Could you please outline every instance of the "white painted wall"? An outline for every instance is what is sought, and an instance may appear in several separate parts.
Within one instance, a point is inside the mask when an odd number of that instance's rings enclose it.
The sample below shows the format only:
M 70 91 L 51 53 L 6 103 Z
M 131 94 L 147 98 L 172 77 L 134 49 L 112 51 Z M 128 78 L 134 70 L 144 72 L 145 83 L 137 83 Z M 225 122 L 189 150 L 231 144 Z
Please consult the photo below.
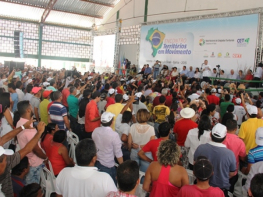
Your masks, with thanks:
M 180 18 L 190 16 L 203 15 L 217 13 L 232 11 L 254 8 L 263 7 L 263 0 L 149 0 L 148 5 L 148 15 L 147 22 L 162 20 Z M 104 20 L 102 21 L 102 25 L 99 26 L 99 30 L 111 29 L 115 27 L 116 15 L 117 11 L 120 10 L 120 17 L 123 21 L 122 26 L 123 27 L 140 24 L 144 22 L 144 16 L 145 0 L 121 0 L 108 14 L 104 16 Z

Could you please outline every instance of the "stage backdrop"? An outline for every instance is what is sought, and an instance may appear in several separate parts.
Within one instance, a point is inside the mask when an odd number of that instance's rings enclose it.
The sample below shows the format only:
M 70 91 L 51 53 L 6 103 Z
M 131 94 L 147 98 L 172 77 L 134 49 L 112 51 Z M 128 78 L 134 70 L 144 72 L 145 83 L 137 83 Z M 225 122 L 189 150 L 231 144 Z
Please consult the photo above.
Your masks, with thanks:
M 232 17 L 209 19 L 185 22 L 155 25 L 143 26 L 141 28 L 140 59 L 139 62 L 140 67 L 147 63 L 152 66 L 156 60 L 159 60 L 170 67 L 177 66 L 180 70 L 185 64 L 189 69 L 189 66 L 198 67 L 200 68 L 205 59 L 209 60 L 209 64 L 213 67 L 217 65 L 221 65 L 221 69 L 228 71 L 232 68 L 236 71 L 240 69 L 245 70 L 254 66 L 255 53 L 258 30 L 258 14 L 254 14 L 252 15 L 248 15 Z

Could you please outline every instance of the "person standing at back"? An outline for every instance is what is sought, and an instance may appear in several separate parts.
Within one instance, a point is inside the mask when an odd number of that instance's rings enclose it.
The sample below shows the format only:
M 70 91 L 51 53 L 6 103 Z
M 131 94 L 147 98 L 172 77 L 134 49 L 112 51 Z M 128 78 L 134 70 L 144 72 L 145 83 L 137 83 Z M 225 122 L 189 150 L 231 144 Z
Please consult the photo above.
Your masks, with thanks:
M 223 118 L 225 113 L 226 113 L 228 105 L 235 105 L 231 102 L 231 98 L 229 94 L 225 94 L 225 101 L 223 102 L 221 102 L 220 107 L 220 117 L 222 117 Z
M 50 103 L 49 98 L 50 100 L 50 95 L 52 91 L 52 90 L 49 91 L 47 90 L 43 92 L 43 98 L 44 98 L 42 102 L 40 103 L 39 108 L 41 121 L 43 121 L 47 126 L 48 124 L 48 104 Z
M 72 84 L 69 84 L 67 87 L 62 90 L 62 103 L 67 109 L 68 111 L 68 106 L 67 99 L 70 94 L 69 88 L 73 86 Z
M 25 96 L 23 91 L 22 90 L 23 85 L 21 81 L 18 81 L 16 84 L 16 92 L 18 95 L 18 101 L 23 101 L 24 100 L 24 96 Z
M 85 117 L 85 131 L 87 131 L 83 134 L 83 138 L 91 138 L 92 134 L 92 133 L 98 126 L 99 128 L 101 123 L 100 118 L 100 114 L 98 110 L 97 104 L 100 100 L 101 93 L 99 91 L 95 91 L 97 92 L 92 93 L 91 99 L 89 102 L 86 106 Z
M 61 104 L 62 99 L 62 95 L 61 92 L 57 91 L 56 90 L 53 94 L 54 102 L 50 107 L 48 112 L 49 116 L 49 120 L 48 121 L 49 123 L 53 123 L 57 124 L 59 129 L 62 130 L 71 130 L 70 125 L 67 114 L 67 110 L 65 106 Z
M 77 90 L 75 86 L 71 86 L 69 90 L 70 90 L 70 94 L 67 98 L 68 108 L 69 108 L 70 120 L 70 126 L 73 132 L 80 136 L 78 133 L 78 119 L 79 103 L 77 96 L 76 98 Z
M 208 60 L 205 60 L 201 67 L 201 71 L 203 72 L 203 81 L 208 82 L 210 82 L 210 78 L 208 77 L 211 77 L 211 67 L 212 66 L 208 65 Z
M 10 93 L 12 100 L 11 104 L 11 108 L 13 113 L 17 110 L 18 96 L 18 95 L 15 90 L 16 90 L 15 85 L 13 83 L 9 83 L 8 86 L 8 92 Z

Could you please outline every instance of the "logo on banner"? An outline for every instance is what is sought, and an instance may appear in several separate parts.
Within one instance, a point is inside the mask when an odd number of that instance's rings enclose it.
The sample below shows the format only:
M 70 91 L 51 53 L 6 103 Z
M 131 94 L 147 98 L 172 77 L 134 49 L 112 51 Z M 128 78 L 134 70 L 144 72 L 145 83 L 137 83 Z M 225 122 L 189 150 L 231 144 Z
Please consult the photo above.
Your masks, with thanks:
M 230 58 L 230 53 L 228 52 L 226 52 L 225 58 Z
M 205 44 L 205 40 L 204 39 L 200 39 L 199 41 L 199 45 L 202 46 Z
M 212 58 L 216 57 L 215 56 L 213 51 L 210 57 Z
M 245 47 L 249 44 L 250 38 L 241 38 L 237 39 L 237 47 Z
M 242 54 L 233 54 L 232 57 L 235 58 L 242 58 Z
M 222 53 L 218 53 L 218 58 L 221 58 L 222 57 Z
M 154 58 L 157 54 L 158 50 L 162 47 L 164 38 L 165 38 L 165 34 L 157 29 L 151 28 L 148 32 L 147 36 L 146 37 L 146 41 L 149 41 L 151 43 L 153 51 L 152 55 Z

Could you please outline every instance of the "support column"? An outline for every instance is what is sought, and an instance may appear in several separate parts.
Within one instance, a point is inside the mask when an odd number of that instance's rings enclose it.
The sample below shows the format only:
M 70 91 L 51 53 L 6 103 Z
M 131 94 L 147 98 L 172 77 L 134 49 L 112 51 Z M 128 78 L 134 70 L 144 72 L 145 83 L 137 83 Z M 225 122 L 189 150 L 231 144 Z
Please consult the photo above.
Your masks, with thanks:
M 148 8 L 148 0 L 145 0 L 145 5 L 144 18 L 144 22 L 147 22 Z
M 39 33 L 38 48 L 38 67 L 41 67 L 41 61 L 42 57 L 41 59 L 42 55 L 42 43 L 43 29 L 43 25 L 41 22 L 39 25 Z
M 116 20 L 115 35 L 115 46 L 114 61 L 114 72 L 118 69 L 119 61 L 119 38 L 121 30 L 121 25 L 122 21 L 123 20 L 119 19 L 119 10 L 117 13 Z

